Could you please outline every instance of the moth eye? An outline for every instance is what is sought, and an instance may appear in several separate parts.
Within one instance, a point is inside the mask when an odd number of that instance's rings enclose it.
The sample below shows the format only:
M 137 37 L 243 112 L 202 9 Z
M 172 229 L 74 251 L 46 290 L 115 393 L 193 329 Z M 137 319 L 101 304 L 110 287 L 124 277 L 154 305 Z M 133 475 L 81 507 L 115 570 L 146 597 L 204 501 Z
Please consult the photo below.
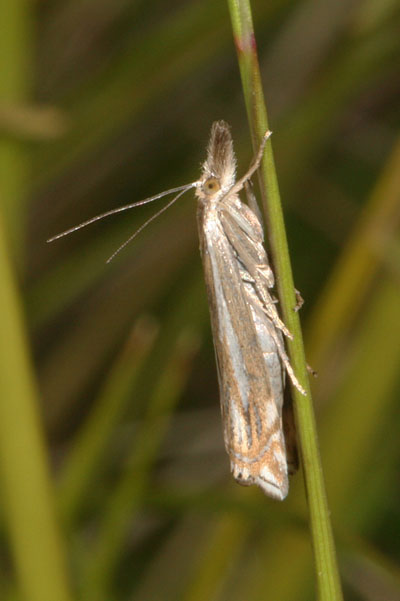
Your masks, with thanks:
M 212 177 L 207 179 L 203 186 L 203 189 L 206 195 L 211 195 L 219 191 L 220 187 L 219 181 L 214 177 Z

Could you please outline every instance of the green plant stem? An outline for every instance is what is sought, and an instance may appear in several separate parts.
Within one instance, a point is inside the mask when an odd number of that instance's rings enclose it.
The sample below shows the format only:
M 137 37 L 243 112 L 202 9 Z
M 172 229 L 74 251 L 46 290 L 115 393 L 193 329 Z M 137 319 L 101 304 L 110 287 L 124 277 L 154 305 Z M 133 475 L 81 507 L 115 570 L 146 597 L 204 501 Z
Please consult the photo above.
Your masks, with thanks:
M 268 238 L 277 280 L 277 286 L 283 314 L 286 324 L 293 335 L 293 340 L 288 342 L 289 355 L 296 375 L 307 392 L 306 398 L 292 386 L 298 435 L 301 452 L 308 501 L 318 595 L 320 601 L 337 601 L 342 599 L 342 595 L 332 531 L 323 478 L 314 413 L 308 379 L 302 336 L 298 314 L 294 309 L 296 305 L 296 299 L 281 205 L 279 190 L 271 143 L 268 141 L 260 172 L 260 179 L 263 209 L 268 231 Z M 264 133 L 268 128 L 268 122 L 260 75 L 250 4 L 248 0 L 228 0 L 246 105 L 254 148 L 257 148 Z

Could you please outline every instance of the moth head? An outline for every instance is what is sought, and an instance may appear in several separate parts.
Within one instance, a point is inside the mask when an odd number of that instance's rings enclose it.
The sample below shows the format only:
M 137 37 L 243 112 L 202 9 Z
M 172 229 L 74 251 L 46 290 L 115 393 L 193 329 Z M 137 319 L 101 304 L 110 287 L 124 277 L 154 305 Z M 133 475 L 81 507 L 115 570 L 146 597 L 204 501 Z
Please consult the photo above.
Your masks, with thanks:
M 198 195 L 200 197 L 209 199 L 220 192 L 225 193 L 231 188 L 235 181 L 236 165 L 236 160 L 233 149 L 233 144 L 229 126 L 223 121 L 218 121 L 213 123 L 207 153 L 207 159 L 203 165 L 203 169 L 202 176 L 199 182 Z
M 206 202 L 213 200 L 217 200 L 220 195 L 221 190 L 221 186 L 220 182 L 218 178 L 214 176 L 208 176 L 204 173 L 203 175 L 196 185 L 196 194 L 199 199 Z

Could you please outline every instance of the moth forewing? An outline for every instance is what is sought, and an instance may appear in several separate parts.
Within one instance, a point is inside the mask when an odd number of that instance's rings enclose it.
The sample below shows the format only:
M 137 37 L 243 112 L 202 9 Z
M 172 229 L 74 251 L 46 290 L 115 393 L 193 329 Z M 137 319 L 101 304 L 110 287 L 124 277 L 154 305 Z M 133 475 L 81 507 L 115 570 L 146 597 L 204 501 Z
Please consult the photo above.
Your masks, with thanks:
M 285 498 L 288 489 L 287 470 L 280 412 L 282 401 L 283 388 L 281 366 L 275 350 L 267 347 L 271 337 L 261 340 L 262 326 L 257 332 L 249 301 L 242 289 L 243 282 L 238 263 L 219 223 L 211 224 L 207 208 L 203 206 L 199 212 L 199 228 L 202 232 L 200 245 L 209 300 L 214 342 L 216 352 L 225 443 L 226 449 L 230 457 L 232 473 L 237 481 L 244 485 L 258 484 L 270 495 L 277 498 Z M 263 351 L 272 351 L 270 356 L 264 356 Z M 276 363 L 273 370 L 271 363 Z
M 288 468 L 282 418 L 284 379 L 284 365 L 296 387 L 304 392 L 294 375 L 284 348 L 282 333 L 291 336 L 277 314 L 275 302 L 267 290 L 275 283 L 263 244 L 263 230 L 259 219 L 251 209 L 240 201 L 238 193 L 260 162 L 263 153 L 259 151 L 256 161 L 246 174 L 235 185 L 235 171 L 236 163 L 229 128 L 224 122 L 215 122 L 212 128 L 207 158 L 196 191 L 198 199 L 198 224 L 201 254 L 203 262 L 217 361 L 225 444 L 231 463 L 231 470 L 236 480 L 243 485 L 257 484 L 269 495 L 278 499 L 284 499 L 288 491 Z

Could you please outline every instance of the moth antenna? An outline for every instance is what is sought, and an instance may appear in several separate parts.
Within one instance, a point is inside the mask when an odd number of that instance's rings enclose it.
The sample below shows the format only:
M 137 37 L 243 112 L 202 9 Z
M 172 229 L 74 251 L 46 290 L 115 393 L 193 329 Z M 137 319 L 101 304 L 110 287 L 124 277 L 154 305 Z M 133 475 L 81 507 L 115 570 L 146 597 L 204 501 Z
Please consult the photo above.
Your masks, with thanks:
M 183 191 L 182 193 L 188 190 L 196 185 L 196 181 L 192 183 L 167 190 L 148 198 L 113 209 L 93 217 L 54 236 L 47 240 L 48 243 L 52 242 L 60 238 L 68 235 L 93 223 L 114 214 L 149 203 L 172 193 Z M 174 199 L 176 200 L 181 194 L 180 194 Z M 171 202 L 167 207 L 174 203 Z M 157 217 L 158 213 L 153 217 Z
M 259 167 L 261 163 L 266 143 L 269 138 L 272 134 L 271 130 L 267 130 L 264 135 L 259 146 L 257 153 L 246 173 L 236 182 L 228 192 L 229 195 L 239 192 L 243 188 L 245 183 L 249 180 L 254 173 Z
M 107 260 L 106 263 L 110 263 L 117 254 L 126 246 L 144 229 L 155 219 L 159 216 L 177 201 L 189 188 L 194 186 L 191 183 L 182 190 L 170 201 L 166 205 L 153 215 L 144 223 L 126 240 L 119 246 Z

